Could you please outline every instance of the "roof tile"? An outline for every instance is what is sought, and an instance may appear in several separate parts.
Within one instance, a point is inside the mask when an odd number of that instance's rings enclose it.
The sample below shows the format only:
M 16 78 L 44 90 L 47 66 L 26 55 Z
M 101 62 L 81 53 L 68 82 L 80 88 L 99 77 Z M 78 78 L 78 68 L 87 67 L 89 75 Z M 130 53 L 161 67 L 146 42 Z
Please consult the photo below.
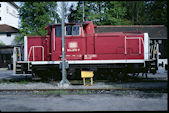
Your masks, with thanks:
M 121 32 L 136 31 L 140 31 L 144 33 L 149 33 L 150 38 L 153 39 L 167 39 L 167 27 L 163 25 L 119 25 L 121 26 L 113 25 L 107 25 L 105 26 L 98 26 L 95 28 L 95 32 L 97 33 L 106 32 Z
M 16 33 L 20 31 L 18 29 L 11 26 L 5 24 L 1 24 L 0 27 L 0 33 L 4 33 L 11 32 Z

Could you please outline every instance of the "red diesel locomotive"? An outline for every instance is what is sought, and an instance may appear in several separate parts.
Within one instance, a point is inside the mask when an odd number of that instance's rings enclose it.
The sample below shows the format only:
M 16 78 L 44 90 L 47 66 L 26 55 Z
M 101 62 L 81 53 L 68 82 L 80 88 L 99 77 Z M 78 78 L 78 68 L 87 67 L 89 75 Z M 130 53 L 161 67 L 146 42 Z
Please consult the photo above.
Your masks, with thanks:
M 157 69 L 157 66 L 152 64 L 154 63 L 156 64 L 155 60 L 151 56 L 150 45 L 150 41 L 148 33 L 134 32 L 113 32 L 95 33 L 94 26 L 92 21 L 87 21 L 80 23 L 65 23 L 65 54 L 67 65 L 67 70 L 68 78 L 72 79 L 76 78 L 80 78 L 80 70 L 90 70 L 94 71 L 96 79 L 104 75 L 106 77 L 112 77 L 121 73 L 125 74 L 129 73 L 134 74 L 143 73 L 147 74 L 149 72 L 153 72 L 154 74 Z M 15 73 L 31 73 L 36 76 L 47 77 L 51 76 L 55 77 L 59 79 L 61 78 L 61 71 L 60 67 L 62 55 L 61 36 L 61 24 L 53 24 L 55 25 L 50 25 L 45 28 L 49 33 L 45 36 L 24 36 L 24 60 L 15 61 L 14 69 Z

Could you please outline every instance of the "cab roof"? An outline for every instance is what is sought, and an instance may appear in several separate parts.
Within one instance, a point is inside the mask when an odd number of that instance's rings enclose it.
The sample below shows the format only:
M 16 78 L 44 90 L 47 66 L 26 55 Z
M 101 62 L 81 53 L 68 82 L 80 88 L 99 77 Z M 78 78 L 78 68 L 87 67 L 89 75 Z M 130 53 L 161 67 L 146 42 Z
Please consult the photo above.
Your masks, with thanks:
M 80 23 L 65 23 L 65 25 L 88 25 L 89 23 L 82 22 Z M 53 24 L 49 25 L 46 27 L 45 28 L 45 29 L 49 29 L 51 27 L 61 26 L 61 23 L 57 24 Z

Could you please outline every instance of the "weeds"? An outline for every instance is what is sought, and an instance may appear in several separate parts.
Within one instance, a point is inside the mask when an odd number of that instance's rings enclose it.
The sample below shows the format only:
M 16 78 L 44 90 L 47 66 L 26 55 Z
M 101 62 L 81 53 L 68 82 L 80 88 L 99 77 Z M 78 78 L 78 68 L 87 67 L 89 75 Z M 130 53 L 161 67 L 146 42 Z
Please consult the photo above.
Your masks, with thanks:
M 83 81 L 81 80 L 71 80 L 70 83 L 73 84 L 83 84 Z
M 34 83 L 33 81 L 24 81 L 26 80 L 17 82 L 14 83 L 23 84 Z
M 11 83 L 10 80 L 0 80 L 0 84 L 3 83 L 11 84 L 9 83 Z
M 3 83 L 11 84 L 12 83 L 18 84 L 22 84 L 35 83 L 35 81 L 31 81 L 21 80 L 0 80 L 0 84 Z
M 3 83 L 3 80 L 0 80 L 0 84 Z
M 9 84 L 11 83 L 8 79 L 6 83 Z
M 49 95 L 54 94 L 55 95 L 59 95 L 63 94 L 64 95 L 69 94 L 68 91 L 58 90 L 54 91 L 43 91 L 37 92 L 34 94 L 41 95 Z
M 75 91 L 71 91 L 61 90 L 57 90 L 55 91 L 40 91 L 35 93 L 35 94 L 40 95 L 67 95 L 74 94 L 72 95 L 85 94 L 92 94 L 93 92 L 93 94 L 97 92 L 86 91 L 88 90 Z

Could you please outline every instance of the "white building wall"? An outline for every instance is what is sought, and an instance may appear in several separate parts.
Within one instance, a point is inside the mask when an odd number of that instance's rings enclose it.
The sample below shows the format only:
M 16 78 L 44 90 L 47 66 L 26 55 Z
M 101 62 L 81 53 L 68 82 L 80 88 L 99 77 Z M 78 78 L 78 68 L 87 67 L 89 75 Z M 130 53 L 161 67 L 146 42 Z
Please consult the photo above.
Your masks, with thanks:
M 17 33 L 12 33 L 11 36 L 7 36 L 6 34 L 0 34 L 0 42 L 4 43 L 6 45 L 15 45 L 15 44 L 14 40 L 17 35 Z
M 18 13 L 18 9 L 11 4 L 12 3 L 6 2 L 0 2 L 1 5 L 0 10 L 0 15 L 1 19 L 0 24 L 5 24 L 9 25 L 18 29 L 19 19 Z

